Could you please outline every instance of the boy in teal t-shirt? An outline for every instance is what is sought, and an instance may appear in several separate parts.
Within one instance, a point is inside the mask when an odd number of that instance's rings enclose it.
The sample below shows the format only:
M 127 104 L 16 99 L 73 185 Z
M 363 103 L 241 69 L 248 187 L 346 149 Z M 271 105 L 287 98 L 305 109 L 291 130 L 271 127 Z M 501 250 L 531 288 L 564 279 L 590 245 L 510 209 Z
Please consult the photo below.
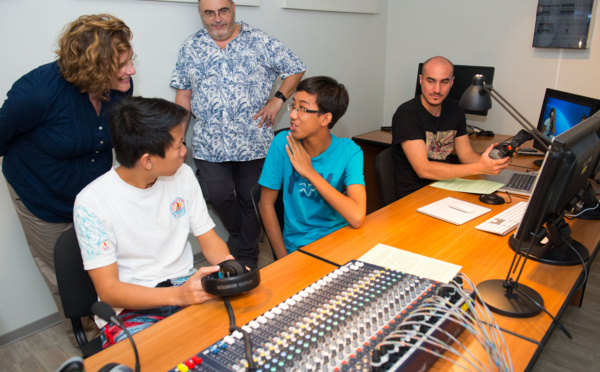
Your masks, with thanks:
M 366 193 L 364 184 L 362 151 L 352 140 L 331 135 L 330 130 L 346 111 L 349 99 L 345 87 L 330 77 L 319 76 L 306 79 L 298 84 L 292 103 L 287 106 L 290 113 L 290 130 L 277 135 L 270 146 L 259 182 L 262 188 L 259 206 L 262 220 L 270 242 L 278 259 L 348 224 L 355 228 L 361 227 L 366 215 Z M 284 214 L 284 228 L 282 233 L 274 207 L 279 192 L 283 192 Z M 341 192 L 346 189 L 347 196 Z

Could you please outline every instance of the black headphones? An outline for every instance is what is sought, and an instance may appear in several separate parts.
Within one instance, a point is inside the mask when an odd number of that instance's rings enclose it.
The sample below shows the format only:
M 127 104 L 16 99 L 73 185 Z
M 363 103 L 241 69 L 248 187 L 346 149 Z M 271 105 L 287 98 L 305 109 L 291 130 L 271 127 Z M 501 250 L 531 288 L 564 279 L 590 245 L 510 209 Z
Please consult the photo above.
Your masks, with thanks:
M 247 269 L 245 265 L 242 261 L 234 260 L 227 260 L 219 263 L 220 270 L 201 279 L 204 290 L 210 294 L 221 296 L 229 296 L 244 293 L 256 287 L 260 284 L 260 274 L 259 270 L 252 271 Z
M 85 366 L 84 368 L 83 358 L 76 356 L 78 357 L 73 357 L 64 362 L 55 372 L 85 372 Z M 101 368 L 98 372 L 135 372 L 131 368 L 127 366 L 114 363 L 109 363 Z
M 122 365 L 117 363 L 109 363 L 101 368 L 98 372 L 134 372 L 134 370 L 126 365 Z

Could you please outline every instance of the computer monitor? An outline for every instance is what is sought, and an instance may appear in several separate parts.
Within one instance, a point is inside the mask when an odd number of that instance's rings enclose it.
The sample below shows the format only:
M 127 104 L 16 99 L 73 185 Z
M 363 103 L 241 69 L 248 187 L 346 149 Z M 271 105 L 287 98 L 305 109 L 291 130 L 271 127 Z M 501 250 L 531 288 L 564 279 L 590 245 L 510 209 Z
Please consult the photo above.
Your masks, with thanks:
M 569 237 L 571 231 L 569 225 L 564 221 L 565 213 L 581 201 L 588 184 L 588 180 L 598 169 L 600 158 L 600 111 L 596 114 L 577 125 L 554 137 L 547 152 L 523 218 L 516 232 L 508 241 L 511 248 L 523 255 L 528 254 L 529 259 L 544 263 L 558 265 L 573 265 L 580 264 L 589 258 L 588 250 L 582 245 Z
M 454 65 L 454 83 L 447 97 L 453 99 L 460 101 L 461 97 L 464 92 L 472 83 L 473 78 L 476 74 L 480 74 L 484 75 L 486 84 L 492 84 L 495 70 L 495 67 L 462 65 Z M 420 63 L 418 67 L 418 72 L 415 93 L 415 97 L 420 96 L 421 92 L 419 77 L 422 71 L 423 63 Z M 465 110 L 465 113 L 469 114 L 485 116 L 487 115 L 487 110 L 483 111 L 473 111 Z
M 595 114 L 600 108 L 600 100 L 571 93 L 547 88 L 545 94 L 538 122 L 537 128 L 539 132 L 544 134 L 550 141 L 552 137 L 559 135 Z M 534 143 L 534 147 L 541 151 L 546 151 L 537 139 Z

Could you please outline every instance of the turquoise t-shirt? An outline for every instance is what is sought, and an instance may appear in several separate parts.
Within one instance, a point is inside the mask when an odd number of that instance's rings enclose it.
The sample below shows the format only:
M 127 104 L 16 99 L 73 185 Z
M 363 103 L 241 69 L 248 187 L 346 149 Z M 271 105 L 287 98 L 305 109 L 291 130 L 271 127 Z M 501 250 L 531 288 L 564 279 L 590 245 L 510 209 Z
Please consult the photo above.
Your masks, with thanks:
M 284 205 L 284 222 L 283 237 L 286 248 L 289 253 L 339 229 L 349 223 L 327 203 L 307 180 L 301 177 L 293 168 L 286 151 L 287 138 L 288 130 L 278 134 L 274 139 L 269 149 L 259 181 L 260 186 L 281 191 Z M 362 149 L 350 139 L 337 137 L 332 134 L 332 141 L 328 149 L 318 156 L 312 159 L 313 168 L 331 185 L 340 192 L 349 185 L 357 184 L 364 185 Z

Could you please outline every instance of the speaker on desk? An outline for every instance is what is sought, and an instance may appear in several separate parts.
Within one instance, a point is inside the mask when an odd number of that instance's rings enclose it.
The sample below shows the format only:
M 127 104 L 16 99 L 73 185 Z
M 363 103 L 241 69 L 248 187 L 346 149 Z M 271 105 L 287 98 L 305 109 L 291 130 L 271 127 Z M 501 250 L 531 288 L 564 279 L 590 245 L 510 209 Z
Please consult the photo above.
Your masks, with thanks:
M 259 270 L 250 270 L 245 266 L 243 262 L 236 260 L 228 260 L 219 264 L 221 270 L 202 278 L 202 284 L 205 291 L 211 294 L 221 296 L 229 296 L 244 293 L 256 287 L 260 284 L 260 274 Z

